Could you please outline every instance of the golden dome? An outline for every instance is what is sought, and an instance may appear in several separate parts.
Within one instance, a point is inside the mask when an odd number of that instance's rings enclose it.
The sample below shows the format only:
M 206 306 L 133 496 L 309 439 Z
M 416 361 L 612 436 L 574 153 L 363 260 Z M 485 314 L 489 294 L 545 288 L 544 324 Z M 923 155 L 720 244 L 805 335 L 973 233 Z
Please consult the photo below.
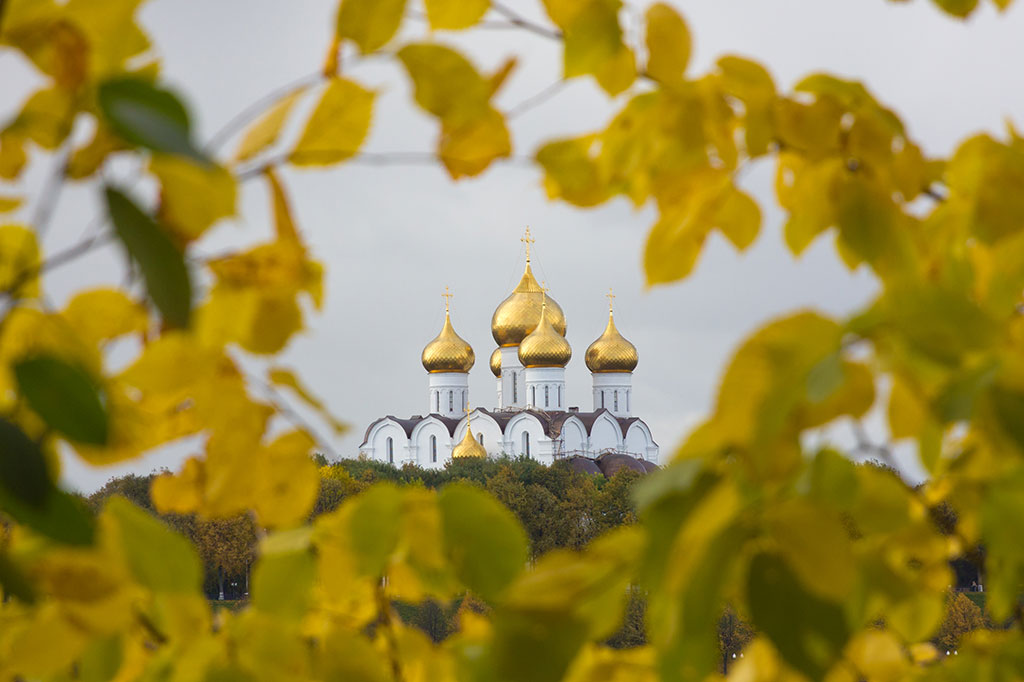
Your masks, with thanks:
M 490 368 L 495 377 L 500 378 L 501 376 L 501 348 L 495 348 L 491 355 L 489 362 Z
M 548 307 L 545 302 L 542 306 L 540 318 L 536 328 L 519 344 L 518 357 L 523 366 L 527 368 L 536 367 L 564 367 L 572 357 L 571 347 L 567 340 L 553 327 L 547 316 Z
M 535 330 L 540 319 L 542 303 L 545 297 L 543 289 L 534 277 L 528 257 L 525 271 L 519 283 L 512 293 L 498 306 L 492 317 L 492 335 L 498 345 L 507 347 L 519 345 L 524 338 Z M 547 313 L 551 326 L 563 337 L 566 332 L 566 321 L 563 311 L 555 301 L 547 296 Z
M 446 315 L 443 327 L 437 337 L 427 344 L 422 353 L 421 359 L 424 367 L 429 373 L 444 372 L 451 372 L 468 373 L 476 361 L 473 349 L 467 342 L 457 335 L 452 326 L 448 308 L 446 304 Z
M 638 364 L 638 355 L 636 347 L 621 335 L 614 324 L 613 314 L 610 308 L 608 322 L 603 334 L 588 347 L 585 356 L 585 363 L 592 373 L 632 372 Z
M 476 440 L 473 436 L 468 419 L 466 432 L 462 441 L 453 448 L 452 455 L 453 459 L 460 458 L 487 458 L 487 453 L 483 445 Z

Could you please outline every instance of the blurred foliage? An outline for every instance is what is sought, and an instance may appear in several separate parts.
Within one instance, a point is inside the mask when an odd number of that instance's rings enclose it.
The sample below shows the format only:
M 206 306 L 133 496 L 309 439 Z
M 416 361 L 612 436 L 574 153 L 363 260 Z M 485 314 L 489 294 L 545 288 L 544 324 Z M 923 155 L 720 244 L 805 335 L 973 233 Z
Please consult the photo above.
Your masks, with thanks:
M 189 106 L 162 78 L 157 52 L 136 19 L 140 0 L 8 0 L 0 4 L 0 46 L 36 69 L 38 87 L 0 129 L 0 211 L 12 218 L 0 227 L 0 507 L 5 515 L 0 556 L 0 679 L 646 680 L 706 679 L 719 674 L 722 605 L 748 615 L 756 633 L 727 674 L 735 680 L 1011 680 L 1023 670 L 1024 380 L 1024 139 L 1016 131 L 968 136 L 948 158 L 928 158 L 898 116 L 859 82 L 815 72 L 785 90 L 753 59 L 725 54 L 704 74 L 688 64 L 697 33 L 664 2 L 628 14 L 619 0 L 541 0 L 532 17 L 494 0 L 425 0 L 422 11 L 403 0 L 342 0 L 323 66 L 244 111 L 211 141 L 198 141 Z M 592 78 L 618 109 L 606 126 L 547 141 L 532 153 L 549 198 L 584 208 L 621 198 L 656 211 L 642 263 L 650 285 L 679 281 L 698 267 L 703 245 L 715 229 L 740 251 L 759 238 L 762 210 L 736 178 L 750 164 L 774 164 L 786 245 L 796 257 L 827 234 L 845 265 L 875 277 L 878 296 L 847 319 L 802 310 L 766 324 L 740 345 L 726 369 L 710 417 L 689 436 L 665 469 L 634 487 L 635 506 L 624 503 L 625 479 L 575 492 L 481 464 L 447 485 L 394 485 L 401 472 L 347 470 L 324 485 L 310 451 L 330 446 L 306 417 L 336 433 L 345 428 L 291 369 L 270 364 L 323 302 L 323 268 L 308 251 L 286 189 L 292 168 L 328 168 L 359 156 L 374 119 L 377 93 L 356 80 L 349 66 L 369 57 L 411 81 L 413 102 L 437 122 L 434 158 L 456 180 L 514 158 L 515 143 L 495 94 L 516 71 L 515 54 L 489 72 L 445 42 L 445 31 L 472 31 L 495 25 L 557 42 L 563 55 L 561 79 Z M 121 462 L 179 440 L 197 451 L 177 472 L 159 475 L 149 491 L 154 511 L 206 525 L 178 527 L 153 518 L 135 482 L 98 510 L 58 487 L 58 448 L 95 466 Z M 954 559 L 984 562 L 987 610 L 1002 629 L 970 629 L 974 612 L 955 597 L 958 655 L 943 658 L 929 642 L 941 631 Z M 80 291 L 60 309 L 46 295 L 49 274 L 98 248 L 122 250 L 124 285 Z M 240 219 L 240 187 L 256 184 L 267 194 L 273 237 L 210 257 L 198 246 L 204 237 Z M 254 560 L 247 608 L 212 611 L 202 592 L 207 548 L 229 538 L 239 543 L 217 560 L 224 572 Z M 827 441 L 836 424 L 853 425 L 858 447 L 892 465 L 891 443 L 913 450 L 930 479 L 916 490 L 879 467 L 857 467 Z M 78 240 L 51 250 L 43 241 L 64 183 L 91 190 L 103 209 Z M 415 627 L 398 618 L 394 604 L 455 604 L 457 631 Z M 624 628 L 644 622 L 647 643 L 618 650 L 605 644 Z M 120 163 L 160 190 L 148 198 L 108 169 Z M 967 18 L 981 0 L 933 0 L 940 12 Z M 890 440 L 872 443 L 859 421 L 875 408 Z M 27 195 L 23 178 L 40 165 L 52 180 Z M 589 496 L 609 497 L 601 514 L 586 512 Z M 642 617 L 631 604 L 637 589 L 645 596 Z M 294 140 L 287 124 L 302 112 Z

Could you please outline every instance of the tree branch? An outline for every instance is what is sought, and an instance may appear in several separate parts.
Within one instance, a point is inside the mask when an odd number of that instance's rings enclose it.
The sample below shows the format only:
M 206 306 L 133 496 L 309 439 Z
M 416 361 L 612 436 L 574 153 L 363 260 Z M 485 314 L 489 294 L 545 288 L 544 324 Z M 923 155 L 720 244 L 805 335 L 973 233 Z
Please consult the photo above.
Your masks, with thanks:
M 530 21 L 524 18 L 519 14 L 500 3 L 492 0 L 491 6 L 494 11 L 503 16 L 514 26 L 527 30 L 543 37 L 558 41 L 563 40 L 563 34 L 559 31 Z

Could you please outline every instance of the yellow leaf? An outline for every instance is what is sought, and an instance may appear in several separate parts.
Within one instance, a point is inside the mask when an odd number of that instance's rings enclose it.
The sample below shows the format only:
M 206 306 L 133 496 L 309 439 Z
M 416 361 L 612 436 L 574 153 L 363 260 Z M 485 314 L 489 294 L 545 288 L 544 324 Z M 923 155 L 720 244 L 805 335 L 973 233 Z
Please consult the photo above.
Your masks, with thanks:
M 40 264 L 40 254 L 34 232 L 24 227 L 16 225 L 2 225 L 0 229 L 0 291 L 9 292 L 16 298 L 32 298 L 39 295 L 38 271 Z
M 342 38 L 347 38 L 356 43 L 362 53 L 369 53 L 383 46 L 393 37 L 401 22 L 406 4 L 405 0 L 342 0 L 337 21 L 337 35 Z
M 656 80 L 667 85 L 673 85 L 682 81 L 690 57 L 691 47 L 691 38 L 689 30 L 683 18 L 669 5 L 659 2 L 648 8 L 646 15 L 646 44 L 648 52 L 647 74 Z
M 145 307 L 127 297 L 123 292 L 112 289 L 95 289 L 77 293 L 68 304 L 62 314 L 81 337 L 93 343 L 101 343 L 127 334 L 144 332 L 148 325 L 148 315 Z
M 438 154 L 452 178 L 457 179 L 463 176 L 474 176 L 486 169 L 494 159 L 508 157 L 511 153 L 511 144 L 503 116 L 494 109 L 488 109 L 483 115 L 472 121 L 456 126 L 443 125 Z
M 133 17 L 142 0 L 111 0 L 98 4 L 90 0 L 70 0 L 65 7 L 68 15 L 86 36 L 89 48 L 88 64 L 92 77 L 98 78 L 123 69 L 126 61 L 149 49 L 149 39 L 136 23 Z
M 618 18 L 621 0 L 544 0 L 545 7 L 552 20 L 562 29 L 564 46 L 563 67 L 565 79 L 587 74 L 593 74 L 609 94 L 616 95 L 631 84 L 635 75 L 635 64 L 632 52 L 622 43 L 622 31 Z
M 341 434 L 348 430 L 348 426 L 331 415 L 327 410 L 323 402 L 309 391 L 292 371 L 281 367 L 273 367 L 268 372 L 268 377 L 273 384 L 288 387 L 306 403 L 319 412 L 324 419 L 329 423 L 336 433 Z
M 903 644 L 892 633 L 881 630 L 869 629 L 856 636 L 848 645 L 846 650 L 847 656 L 865 679 L 880 682 L 890 681 L 897 682 L 907 679 L 911 672 Z
M 779 137 L 784 145 L 796 149 L 812 159 L 817 159 L 839 152 L 841 121 L 844 111 L 834 99 L 822 97 L 809 104 L 804 104 L 788 99 L 779 99 L 775 101 L 774 112 Z
M 68 161 L 67 175 L 74 179 L 83 179 L 96 172 L 110 154 L 127 148 L 120 138 L 115 135 L 102 121 L 98 121 L 92 138 L 86 145 L 75 149 Z
M 601 175 L 601 169 L 589 151 L 596 146 L 594 136 L 548 142 L 535 153 L 537 162 L 545 171 L 544 185 L 549 198 L 559 198 L 582 207 L 595 206 L 607 200 L 612 195 L 607 182 Z
M 264 173 L 270 186 L 272 197 L 272 203 L 275 227 L 278 240 L 297 244 L 301 243 L 284 190 L 276 174 L 270 167 Z
M 201 508 L 205 483 L 205 464 L 200 460 L 193 457 L 186 461 L 180 473 L 176 474 L 164 473 L 156 477 L 151 484 L 151 497 L 156 510 L 162 514 L 171 513 L 187 514 L 195 512 Z
M 899 439 L 917 436 L 928 419 L 927 404 L 923 403 L 901 376 L 893 373 L 888 406 L 888 417 L 890 434 L 893 439 Z
M 75 103 L 69 93 L 57 87 L 50 87 L 36 92 L 30 96 L 13 122 L 9 124 L 8 128 L 19 132 L 43 148 L 49 150 L 54 150 L 70 135 L 75 113 Z
M 290 155 L 289 160 L 296 165 L 327 165 L 339 162 L 356 154 L 365 139 L 370 127 L 375 94 L 354 82 L 341 78 L 332 78 L 308 121 L 298 142 Z M 369 0 L 375 4 L 377 0 Z
M 305 92 L 306 88 L 302 87 L 293 91 L 279 100 L 266 112 L 250 125 L 240 142 L 235 155 L 235 161 L 244 161 L 251 158 L 272 144 L 277 140 L 291 110 Z
M 36 679 L 55 675 L 72 664 L 87 645 L 88 637 L 62 614 L 57 604 L 50 603 L 17 622 L 4 626 L 10 630 L 4 634 L 5 656 L 2 665 L 5 673 L 10 673 L 12 679 L 23 677 Z
M 26 140 L 24 133 L 8 128 L 0 132 L 0 177 L 7 179 L 14 179 L 19 175 L 27 160 L 27 156 L 24 148 Z
M 0 213 L 5 213 L 13 211 L 17 209 L 23 204 L 23 197 L 4 196 L 0 196 Z
M 161 186 L 160 218 L 178 237 L 186 241 L 191 241 L 199 237 L 220 219 L 234 215 L 236 210 L 237 185 L 233 175 L 223 167 L 218 165 L 204 166 L 182 156 L 155 154 L 150 161 L 150 170 L 160 180 Z
M 252 504 L 262 524 L 273 527 L 289 526 L 305 520 L 315 500 L 319 487 L 319 475 L 315 464 L 309 455 L 316 442 L 304 431 L 291 431 L 279 437 L 263 449 L 252 463 L 260 475 L 260 488 L 253 492 Z
M 432 29 L 437 30 L 442 30 L 446 29 L 455 30 L 468 28 L 474 25 L 486 14 L 490 4 L 489 0 L 425 0 L 425 6 L 428 20 Z
M 766 520 L 772 537 L 778 544 L 780 552 L 804 585 L 811 591 L 822 597 L 841 603 L 847 598 L 856 578 L 856 563 L 847 531 L 836 514 L 827 509 L 808 502 L 795 500 L 766 510 Z
M 761 220 L 761 214 L 759 206 L 750 196 L 730 185 L 716 210 L 714 220 L 715 225 L 730 241 L 738 250 L 744 250 L 753 243 L 759 231 Z
M 1024 148 L 1020 145 L 1004 145 L 985 135 L 979 135 L 964 142 L 957 150 L 945 170 L 952 200 L 963 203 L 969 212 L 971 232 L 988 244 L 1020 231 L 1024 217 L 1024 197 L 1014 189 L 1024 184 Z
M 413 83 L 415 100 L 421 107 L 451 126 L 459 126 L 477 120 L 487 112 L 492 91 L 491 85 L 467 59 L 453 49 L 438 44 L 418 43 L 405 46 L 397 53 Z
M 593 680 L 601 680 L 605 682 L 654 682 L 659 679 L 656 672 L 654 651 L 652 647 L 642 646 L 624 649 L 611 648 L 588 643 L 574 661 L 565 678 L 566 682 L 589 682 Z
M 787 155 L 785 163 L 781 156 L 776 187 L 780 203 L 791 212 L 784 229 L 786 243 L 794 255 L 799 255 L 819 234 L 835 224 L 838 198 L 838 186 L 844 169 L 840 159 L 828 159 L 809 166 L 793 160 L 794 155 Z M 790 182 L 786 183 L 786 176 L 790 176 Z
M 283 349 L 293 334 L 303 328 L 303 316 L 293 291 L 283 291 L 266 288 L 250 288 L 242 289 L 216 285 L 198 312 L 197 333 L 204 343 L 213 346 L 220 346 L 226 343 L 236 343 L 248 351 L 259 354 L 273 354 Z

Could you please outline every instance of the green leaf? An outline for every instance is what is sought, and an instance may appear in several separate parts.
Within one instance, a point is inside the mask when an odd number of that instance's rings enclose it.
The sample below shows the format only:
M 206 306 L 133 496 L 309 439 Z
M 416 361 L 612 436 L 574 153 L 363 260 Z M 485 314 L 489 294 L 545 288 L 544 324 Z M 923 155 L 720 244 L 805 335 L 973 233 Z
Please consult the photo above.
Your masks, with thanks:
M 484 599 L 493 600 L 525 567 L 527 556 L 527 543 L 524 531 L 510 511 L 491 496 L 481 490 L 466 484 L 456 483 L 446 487 L 439 495 L 445 550 L 459 579 L 469 588 Z
M 2 588 L 2 597 L 12 596 L 26 604 L 33 604 L 36 600 L 36 594 L 30 580 L 18 566 L 12 562 L 6 553 L 0 551 L 0 588 Z
M 208 162 L 205 156 L 194 145 L 191 139 L 191 127 L 188 113 L 184 106 L 174 94 L 140 78 L 118 77 L 102 82 L 99 86 L 97 96 L 99 107 L 111 129 L 127 142 L 153 150 L 189 157 L 204 163 Z
M 53 487 L 47 471 L 45 458 L 38 446 L 19 427 L 0 417 L 0 487 L 4 488 L 8 494 L 31 506 L 40 507 L 44 504 Z
M 72 440 L 98 446 L 106 445 L 109 430 L 108 419 L 100 389 L 89 373 L 82 368 L 51 355 L 38 355 L 21 360 L 13 365 L 13 371 L 19 386 L 19 390 L 30 406 L 43 420 L 47 425 Z
M 840 654 L 850 634 L 840 605 L 816 597 L 803 590 L 799 582 L 782 559 L 772 554 L 760 553 L 750 561 L 747 589 L 747 601 L 755 627 L 769 637 L 787 663 L 812 679 L 822 679 L 825 673 Z
M 146 283 L 147 292 L 168 325 L 176 327 L 187 327 L 190 321 L 192 304 L 192 286 L 183 255 L 156 221 L 141 210 L 123 192 L 108 186 L 105 191 L 108 211 L 118 236 L 135 262 L 139 265 Z
M 0 508 L 19 524 L 30 528 L 40 534 L 62 543 L 76 545 L 92 545 L 95 530 L 93 517 L 81 499 L 52 486 L 41 506 L 29 505 L 14 496 L 5 488 L 0 488 Z
M 202 568 L 194 547 L 186 538 L 172 530 L 161 521 L 122 497 L 114 496 L 107 503 L 103 513 L 112 519 L 128 566 L 139 583 L 156 592 L 183 593 L 198 592 L 202 583 Z
M 256 608 L 278 617 L 296 619 L 304 615 L 309 605 L 312 585 L 316 572 L 316 562 L 309 543 L 310 529 L 306 527 L 274 534 L 265 540 L 261 548 L 261 556 L 253 571 L 252 586 L 253 603 Z

